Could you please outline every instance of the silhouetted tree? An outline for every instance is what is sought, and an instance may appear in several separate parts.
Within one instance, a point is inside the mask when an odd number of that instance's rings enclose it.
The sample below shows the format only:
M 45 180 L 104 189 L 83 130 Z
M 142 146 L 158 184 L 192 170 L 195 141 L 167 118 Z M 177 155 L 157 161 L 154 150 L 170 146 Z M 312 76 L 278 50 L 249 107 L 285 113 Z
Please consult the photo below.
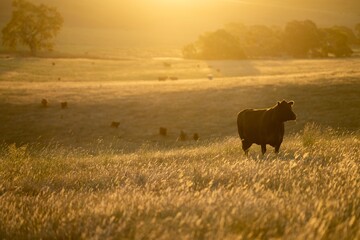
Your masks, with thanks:
M 276 32 L 272 29 L 266 26 L 260 25 L 249 26 L 247 33 L 247 44 L 245 48 L 246 52 L 250 55 L 256 57 L 266 57 L 277 56 L 281 55 L 283 51 L 282 49 L 282 45 L 280 36 L 276 34 Z
M 40 50 L 52 50 L 54 44 L 53 42 L 54 38 L 60 30 L 63 23 L 63 19 L 59 12 L 54 8 L 42 4 L 40 5 L 35 5 L 25 0 L 13 0 L 12 4 L 13 8 L 12 18 L 8 24 L 2 29 L 2 39 L 3 45 L 15 49 L 20 44 L 29 47 L 33 56 Z
M 199 54 L 197 47 L 196 49 L 195 43 L 192 43 L 187 45 L 183 48 L 182 52 L 184 57 L 187 58 L 191 58 L 189 59 L 193 58 L 194 59 L 199 58 L 200 52 Z
M 335 26 L 331 28 L 335 30 L 336 30 L 340 33 L 346 36 L 347 40 L 347 43 L 351 45 L 354 45 L 359 43 L 359 41 L 356 36 L 354 32 L 351 28 L 344 26 Z
M 338 29 L 336 28 L 328 28 L 320 30 L 322 31 L 323 44 L 323 48 L 328 54 L 332 54 L 336 57 L 346 57 L 350 56 L 353 52 L 349 46 L 348 43 L 348 39 L 346 35 Z
M 293 21 L 286 24 L 284 35 L 284 43 L 287 50 L 290 55 L 294 57 L 307 57 L 312 50 L 315 50 L 321 47 L 321 41 L 319 32 L 317 27 L 315 23 L 309 20 L 303 21 Z
M 184 47 L 183 52 L 184 57 L 189 58 L 216 59 L 240 59 L 246 56 L 255 58 L 262 57 L 273 57 L 280 56 L 287 54 L 296 58 L 311 57 L 322 58 L 331 56 L 342 57 L 350 56 L 352 52 L 350 45 L 355 45 L 358 41 L 352 29 L 344 26 L 336 26 L 326 29 L 318 28 L 315 23 L 309 20 L 303 21 L 292 21 L 286 24 L 285 30 L 279 27 L 269 27 L 261 25 L 246 26 L 240 23 L 232 23 L 225 25 L 225 28 L 217 31 L 201 35 L 197 41 Z M 360 36 L 360 25 L 358 23 L 357 30 Z
M 189 58 L 212 59 L 242 59 L 246 57 L 240 43 L 238 38 L 233 35 L 222 29 L 214 32 L 207 33 L 200 36 L 198 40 L 194 43 L 184 47 L 183 52 L 184 57 Z
M 283 45 L 281 41 L 282 37 L 282 30 L 274 27 L 269 27 L 262 25 L 246 26 L 240 23 L 230 23 L 225 26 L 225 30 L 237 37 L 240 41 L 243 50 L 248 57 L 272 57 L 282 55 L 284 51 Z

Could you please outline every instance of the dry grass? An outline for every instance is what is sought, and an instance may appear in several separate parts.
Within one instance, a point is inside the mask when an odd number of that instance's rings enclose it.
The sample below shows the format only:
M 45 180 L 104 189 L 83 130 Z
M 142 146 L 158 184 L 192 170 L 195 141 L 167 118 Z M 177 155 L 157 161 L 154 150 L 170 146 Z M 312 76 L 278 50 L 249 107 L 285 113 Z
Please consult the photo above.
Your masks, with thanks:
M 93 68 L 87 60 L 62 60 L 53 67 L 49 59 L 24 59 L 20 60 L 0 59 L 0 93 L 0 128 L 2 144 L 0 151 L 0 239 L 76 238 L 91 239 L 263 239 L 275 238 L 288 239 L 360 239 L 360 177 L 359 162 L 360 137 L 359 132 L 360 102 L 359 61 L 348 60 L 213 62 L 215 68 L 222 66 L 221 74 L 212 81 L 204 79 L 211 69 L 194 67 L 194 62 L 173 62 L 171 69 L 164 70 L 161 60 L 149 60 L 140 70 L 131 72 L 132 67 L 120 61 L 97 61 Z M 299 119 L 297 124 L 287 124 L 287 134 L 279 156 L 271 153 L 262 158 L 258 146 L 251 147 L 249 159 L 244 157 L 236 131 L 236 113 L 246 107 L 269 107 L 282 98 L 295 100 L 295 110 Z M 191 79 L 160 82 L 150 80 L 163 71 L 174 71 Z M 190 135 L 195 132 L 200 134 L 201 141 L 175 142 L 181 129 Z M 167 127 L 168 137 L 160 137 L 157 132 L 160 126 Z M 110 128 L 111 121 L 120 121 L 119 128 Z M 40 106 L 44 97 L 49 101 L 47 108 Z M 68 109 L 61 109 L 59 104 L 68 101 Z M 252 72 L 247 64 L 251 64 L 256 71 Z M 56 80 L 61 73 L 65 80 Z M 245 68 L 251 71 L 241 76 Z M 108 73 L 115 74 L 115 78 L 109 77 Z M 118 67 L 123 67 L 117 72 L 113 70 Z
M 294 239 L 358 239 L 360 235 L 360 177 L 359 173 L 360 135 L 342 134 L 309 126 L 305 132 L 288 138 L 280 155 L 269 154 L 265 159 L 259 157 L 259 151 L 255 149 L 247 160 L 241 152 L 238 139 L 230 138 L 224 141 L 170 150 L 162 150 L 146 145 L 136 152 L 129 154 L 115 154 L 109 149 L 95 155 L 77 150 L 71 151 L 59 148 L 32 149 L 24 147 L 18 148 L 11 146 L 2 149 L 0 175 L 2 180 L 0 186 L 0 236 L 5 239 L 42 238 L 77 238 L 166 239 L 267 239 L 271 238 Z M 309 142 L 309 136 L 315 138 Z

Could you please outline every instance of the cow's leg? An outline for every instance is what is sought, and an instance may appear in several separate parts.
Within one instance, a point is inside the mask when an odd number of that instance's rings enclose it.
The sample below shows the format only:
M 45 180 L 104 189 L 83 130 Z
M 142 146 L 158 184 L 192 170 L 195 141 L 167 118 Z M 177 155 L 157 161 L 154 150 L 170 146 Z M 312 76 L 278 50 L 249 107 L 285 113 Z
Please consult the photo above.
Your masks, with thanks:
M 278 154 L 279 152 L 280 147 L 281 143 L 275 146 L 275 153 Z
M 266 150 L 266 144 L 261 144 L 261 149 L 263 156 L 265 154 Z
M 244 140 L 242 140 L 242 149 L 244 150 L 246 157 L 248 154 L 249 149 L 251 146 L 253 144 Z

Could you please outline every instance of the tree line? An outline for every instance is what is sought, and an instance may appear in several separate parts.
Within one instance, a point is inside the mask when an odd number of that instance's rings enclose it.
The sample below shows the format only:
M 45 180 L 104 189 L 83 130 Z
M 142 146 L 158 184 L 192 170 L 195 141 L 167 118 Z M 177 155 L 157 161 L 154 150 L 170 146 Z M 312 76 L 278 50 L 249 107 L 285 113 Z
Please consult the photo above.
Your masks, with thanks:
M 256 58 L 290 56 L 296 58 L 308 58 L 345 57 L 350 57 L 353 53 L 352 47 L 356 46 L 360 46 L 360 23 L 356 25 L 354 29 L 344 26 L 335 26 L 327 28 L 320 28 L 313 22 L 309 20 L 303 21 L 292 21 L 287 23 L 284 29 L 277 27 L 270 27 L 262 25 L 248 26 L 237 23 L 228 24 L 223 28 L 216 31 L 203 34 L 194 42 L 188 45 L 183 48 L 183 57 L 193 59 L 233 59 Z M 54 46 L 54 40 L 61 28 L 64 20 L 56 8 L 50 7 L 43 4 L 36 5 L 26 0 L 12 0 L 13 11 L 11 19 L 2 30 L 2 44 L 6 47 L 15 49 L 19 46 L 27 46 L 33 55 L 42 50 L 52 50 Z
M 234 23 L 228 24 L 223 28 L 212 32 L 208 32 L 200 35 L 196 41 L 185 46 L 182 51 L 185 58 L 196 59 L 206 59 L 210 60 L 219 59 L 235 59 L 256 58 L 279 57 L 287 56 L 297 58 L 316 58 L 339 57 L 350 57 L 353 53 L 352 47 L 360 46 L 360 23 L 356 25 L 354 29 L 344 26 L 335 26 L 327 28 L 319 28 L 313 21 L 309 20 L 300 21 L 296 20 L 287 23 L 284 28 L 276 27 L 270 27 L 262 25 L 247 26 L 239 23 Z

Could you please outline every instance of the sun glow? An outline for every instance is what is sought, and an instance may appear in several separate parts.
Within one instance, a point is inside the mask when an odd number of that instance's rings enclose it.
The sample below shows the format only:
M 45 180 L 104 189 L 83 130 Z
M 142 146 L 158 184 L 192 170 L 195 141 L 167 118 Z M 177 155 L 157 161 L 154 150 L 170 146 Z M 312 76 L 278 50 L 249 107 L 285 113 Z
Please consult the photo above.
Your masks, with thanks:
M 135 39 L 142 44 L 152 45 L 153 43 L 175 45 L 182 46 L 192 41 L 202 33 L 222 28 L 229 23 L 242 23 L 246 25 L 254 25 L 281 26 L 294 19 L 310 19 L 322 25 L 331 25 L 335 23 L 341 25 L 354 25 L 358 20 L 357 12 L 347 11 L 346 17 L 342 13 L 346 6 L 341 6 L 334 0 L 330 0 L 324 5 L 325 0 L 314 1 L 288 0 L 144 0 L 108 0 L 100 3 L 96 0 L 52 0 L 51 5 L 57 8 L 64 18 L 64 29 L 70 30 L 66 41 L 70 42 L 74 35 L 81 35 L 81 38 L 102 43 L 114 39 L 133 43 Z M 103 34 L 90 34 L 90 31 L 100 30 L 109 32 L 110 37 Z M 49 0 L 30 0 L 36 3 L 49 4 Z M 355 3 L 351 5 L 353 9 L 360 5 Z M 0 23 L 5 17 L 0 14 Z M 4 4 L 0 3 L 0 10 Z M 80 34 L 81 30 L 85 32 Z
M 193 5 L 207 3 L 223 1 L 224 0 L 199 0 L 195 1 L 191 0 L 153 0 L 151 1 L 156 2 L 164 4 L 180 4 L 178 5 L 185 4 L 183 5 L 189 4 Z

